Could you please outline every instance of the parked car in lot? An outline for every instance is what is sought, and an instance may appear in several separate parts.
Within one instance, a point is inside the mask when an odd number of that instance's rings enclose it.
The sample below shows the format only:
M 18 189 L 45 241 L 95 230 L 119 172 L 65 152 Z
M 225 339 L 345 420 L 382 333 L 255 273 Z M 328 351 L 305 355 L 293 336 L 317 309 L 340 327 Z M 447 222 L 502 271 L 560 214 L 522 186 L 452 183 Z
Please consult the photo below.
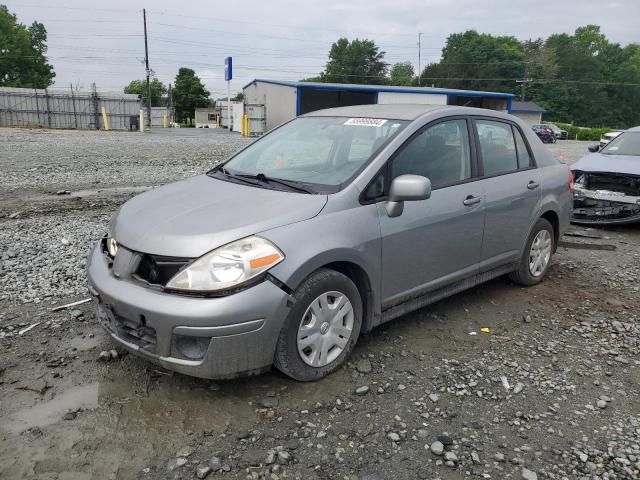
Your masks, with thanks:
M 308 381 L 320 378 L 341 367 L 361 334 L 385 322 L 506 273 L 519 285 L 535 285 L 544 278 L 559 237 L 568 225 L 571 209 L 571 178 L 568 166 L 557 162 L 522 120 L 504 113 L 465 107 L 414 105 L 366 105 L 318 111 L 299 117 L 268 133 L 208 173 L 145 192 L 124 204 L 112 220 L 108 233 L 94 248 L 87 263 L 89 289 L 96 302 L 98 320 L 116 342 L 130 351 L 166 368 L 197 377 L 223 378 L 260 373 L 273 365 L 293 379 Z
M 640 127 L 635 127 L 619 134 L 600 150 L 597 145 L 591 148 L 592 152 L 571 166 L 575 178 L 574 201 L 572 219 L 574 223 L 593 225 L 604 225 L 634 223 L 640 222 Z
M 618 136 L 624 131 L 620 130 L 614 130 L 616 131 L 609 132 L 602 135 L 599 142 L 599 147 L 601 150 L 605 146 L 612 140 Z
M 553 131 L 550 127 L 546 125 L 538 124 L 531 127 L 535 134 L 540 138 L 543 143 L 556 143 L 556 137 Z
M 544 126 L 551 128 L 553 132 L 556 139 L 568 139 L 568 133 L 567 131 L 560 128 L 556 125 L 552 123 L 545 123 L 539 125 Z

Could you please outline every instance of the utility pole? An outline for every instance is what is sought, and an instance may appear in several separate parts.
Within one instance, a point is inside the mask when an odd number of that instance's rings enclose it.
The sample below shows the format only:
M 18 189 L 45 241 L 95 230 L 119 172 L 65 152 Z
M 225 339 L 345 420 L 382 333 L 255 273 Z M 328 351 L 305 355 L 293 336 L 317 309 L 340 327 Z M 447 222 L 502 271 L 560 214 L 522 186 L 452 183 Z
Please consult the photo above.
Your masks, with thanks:
M 424 33 L 420 32 L 418 34 L 418 87 L 422 86 L 421 85 L 421 37 Z
M 521 100 L 522 102 L 526 101 L 526 84 L 532 80 L 528 78 L 529 76 L 529 62 L 527 59 L 525 62 L 525 66 L 524 79 L 522 80 L 516 80 L 516 83 L 520 83 L 521 85 Z
M 150 132 L 151 126 L 151 97 L 150 74 L 149 62 L 148 45 L 147 32 L 146 13 L 146 9 L 143 9 L 144 34 L 145 50 L 146 81 L 148 98 L 147 105 L 147 126 Z

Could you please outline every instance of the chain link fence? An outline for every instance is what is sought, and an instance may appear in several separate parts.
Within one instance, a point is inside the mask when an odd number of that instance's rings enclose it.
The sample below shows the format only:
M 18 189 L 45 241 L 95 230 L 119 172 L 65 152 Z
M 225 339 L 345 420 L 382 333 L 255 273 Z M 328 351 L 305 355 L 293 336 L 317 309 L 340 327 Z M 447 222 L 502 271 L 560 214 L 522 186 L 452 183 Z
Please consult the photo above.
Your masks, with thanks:
M 0 127 L 52 128 L 71 129 L 105 129 L 104 121 L 106 116 L 110 130 L 129 130 L 138 125 L 141 102 L 137 95 L 112 93 L 100 93 L 94 88 L 91 92 L 68 89 L 31 89 L 0 87 Z

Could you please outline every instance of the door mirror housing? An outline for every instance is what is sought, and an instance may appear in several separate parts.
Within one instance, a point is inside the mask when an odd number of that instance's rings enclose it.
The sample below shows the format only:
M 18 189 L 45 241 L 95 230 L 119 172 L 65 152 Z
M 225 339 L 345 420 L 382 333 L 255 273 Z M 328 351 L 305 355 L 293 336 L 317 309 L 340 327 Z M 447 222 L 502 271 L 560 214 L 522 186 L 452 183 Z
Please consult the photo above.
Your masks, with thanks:
M 389 200 L 386 206 L 387 214 L 391 217 L 395 217 L 402 214 L 405 201 L 418 201 L 430 198 L 432 188 L 431 181 L 427 178 L 423 176 L 406 174 L 398 176 L 392 181 L 389 193 Z
M 588 149 L 589 151 L 594 153 L 599 151 L 600 147 L 599 145 L 592 145 L 588 147 Z

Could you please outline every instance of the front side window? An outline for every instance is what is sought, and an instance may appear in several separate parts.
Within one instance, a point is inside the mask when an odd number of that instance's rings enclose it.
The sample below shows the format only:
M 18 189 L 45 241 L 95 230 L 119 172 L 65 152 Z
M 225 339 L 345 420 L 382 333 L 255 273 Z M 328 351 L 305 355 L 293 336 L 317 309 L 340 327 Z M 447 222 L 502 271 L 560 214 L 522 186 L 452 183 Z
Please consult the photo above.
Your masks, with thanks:
M 268 134 L 236 155 L 223 165 L 225 173 L 231 176 L 269 178 L 302 184 L 316 192 L 331 192 L 336 191 L 362 168 L 382 146 L 401 131 L 408 122 L 395 120 L 359 118 L 331 117 L 302 117 L 292 121 Z M 274 181 L 269 187 L 277 187 Z
M 430 179 L 434 188 L 463 181 L 471 177 L 471 162 L 468 129 L 466 119 L 456 119 L 442 122 L 427 128 L 412 139 L 402 149 L 393 160 L 391 166 L 391 178 L 406 174 L 420 175 Z
M 502 122 L 486 120 L 476 120 L 476 125 L 480 146 L 485 177 L 518 170 L 518 159 L 511 125 Z

